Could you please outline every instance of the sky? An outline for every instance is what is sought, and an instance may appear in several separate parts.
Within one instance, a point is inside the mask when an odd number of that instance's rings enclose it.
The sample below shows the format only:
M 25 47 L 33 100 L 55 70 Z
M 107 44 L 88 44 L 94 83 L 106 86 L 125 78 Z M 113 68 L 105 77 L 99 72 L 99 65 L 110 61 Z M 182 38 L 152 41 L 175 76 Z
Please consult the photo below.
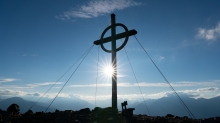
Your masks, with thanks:
M 48 0 L 0 0 L 0 7 L 0 98 L 16 97 L 20 97 L 31 100 L 37 100 L 41 96 L 56 82 L 55 86 L 44 96 L 52 99 L 60 90 L 63 85 L 67 82 L 64 88 L 59 95 L 61 97 L 70 98 L 74 96 L 90 102 L 94 102 L 95 98 L 99 101 L 111 99 L 111 77 L 106 75 L 104 71 L 111 63 L 111 54 L 103 51 L 97 44 L 93 46 L 93 42 L 100 39 L 102 33 L 110 24 L 112 12 L 116 15 L 116 23 L 123 23 L 129 30 L 134 29 L 138 32 L 136 36 L 138 40 L 167 79 L 179 94 L 185 94 L 192 98 L 211 98 L 220 96 L 220 54 L 220 0 L 178 0 L 156 0 L 152 1 L 148 0 L 64 0 L 60 1 Z M 142 96 L 146 99 L 156 99 L 167 96 L 173 92 L 171 90 L 144 51 L 138 43 L 134 36 L 131 36 L 123 49 L 117 52 L 117 60 L 118 80 L 117 82 L 118 98 L 139 101 L 143 100 Z M 59 79 L 92 45 L 93 47 L 81 64 L 79 64 L 82 59 L 76 63 L 70 71 L 61 79 Z M 122 27 L 117 26 L 117 33 L 121 33 L 125 31 Z M 119 47 L 124 39 L 117 40 L 117 46 Z M 104 37 L 110 36 L 110 30 L 108 30 Z M 103 46 L 110 48 L 111 43 L 107 43 Z M 73 72 L 73 76 L 69 78 Z

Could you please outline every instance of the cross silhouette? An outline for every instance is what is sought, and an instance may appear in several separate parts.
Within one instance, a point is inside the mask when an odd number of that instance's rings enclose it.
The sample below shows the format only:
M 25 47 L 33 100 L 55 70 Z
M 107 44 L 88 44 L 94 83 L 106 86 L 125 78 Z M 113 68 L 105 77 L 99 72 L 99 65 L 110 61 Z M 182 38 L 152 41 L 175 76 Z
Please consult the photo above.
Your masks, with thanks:
M 134 30 L 128 30 L 126 26 L 120 23 L 115 23 L 115 14 L 111 14 L 111 25 L 104 30 L 101 36 L 100 40 L 98 40 L 94 41 L 94 44 L 99 45 L 101 45 L 102 48 L 105 52 L 112 53 L 112 67 L 114 71 L 112 77 L 112 109 L 117 110 L 117 61 L 116 52 L 122 49 L 126 44 L 128 40 L 129 36 L 131 36 L 137 34 L 137 31 L 133 29 Z M 125 32 L 121 33 L 116 35 L 116 26 L 120 26 L 124 28 L 125 30 Z M 118 48 L 116 46 L 116 40 L 121 39 L 121 38 L 125 38 L 125 40 L 123 44 Z M 107 50 L 103 45 L 104 43 L 108 43 L 106 42 L 111 42 L 111 50 Z M 104 38 L 103 38 L 105 34 L 110 28 L 111 30 L 111 36 Z

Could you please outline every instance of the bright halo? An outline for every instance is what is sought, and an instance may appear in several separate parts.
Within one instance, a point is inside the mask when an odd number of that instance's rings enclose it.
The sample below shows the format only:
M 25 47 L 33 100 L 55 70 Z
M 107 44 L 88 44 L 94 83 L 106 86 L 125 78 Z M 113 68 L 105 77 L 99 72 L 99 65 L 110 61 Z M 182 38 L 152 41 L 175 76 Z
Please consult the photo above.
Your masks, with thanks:
M 103 69 L 104 74 L 109 77 L 113 77 L 112 76 L 114 72 L 114 68 L 113 70 L 112 66 L 108 65 L 109 66 L 105 66 Z

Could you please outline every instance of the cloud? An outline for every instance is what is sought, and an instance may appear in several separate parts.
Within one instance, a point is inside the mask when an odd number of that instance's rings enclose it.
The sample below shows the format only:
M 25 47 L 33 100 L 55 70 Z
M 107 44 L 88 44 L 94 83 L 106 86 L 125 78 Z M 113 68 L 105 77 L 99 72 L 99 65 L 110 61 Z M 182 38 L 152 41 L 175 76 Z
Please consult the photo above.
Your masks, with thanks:
M 196 38 L 200 39 L 204 39 L 208 41 L 208 43 L 212 43 L 212 42 L 216 41 L 216 39 L 220 37 L 220 22 L 218 22 L 217 26 L 211 29 L 199 28 L 197 33 Z
M 24 57 L 29 56 L 36 57 L 40 55 L 37 54 L 23 54 L 22 56 Z
M 171 90 L 170 92 L 163 92 L 152 94 L 118 94 L 117 97 L 119 99 L 137 100 L 135 101 L 139 100 L 143 100 L 143 96 L 146 99 L 158 99 L 164 97 L 170 96 L 172 94 Z M 107 100 L 111 99 L 112 95 L 96 95 L 96 99 L 95 96 L 94 95 L 90 95 L 76 94 L 67 94 L 66 97 L 70 98 L 74 96 L 79 98 L 83 100 L 92 101 L 96 100 L 95 99 L 98 101 Z M 54 98 L 55 95 L 51 94 L 49 95 L 51 96 L 48 95 L 49 98 Z M 65 97 L 64 95 L 61 97 Z
M 190 87 L 195 86 L 216 86 L 220 83 L 217 81 L 211 81 L 197 82 L 183 81 L 181 82 L 179 82 L 171 83 L 172 86 L 180 87 L 184 87 L 182 86 L 187 87 L 189 87 L 192 86 Z
M 159 56 L 159 60 L 163 60 L 164 58 L 164 56 Z
M 56 85 L 59 84 L 63 84 L 63 82 L 47 82 L 43 83 L 36 83 L 30 84 L 26 84 L 26 86 L 34 88 L 33 87 L 45 86 L 48 85 L 52 85 L 56 83 Z
M 135 83 L 132 85 L 136 86 L 149 87 L 165 87 L 169 86 L 165 83 L 150 83 L 142 82 L 138 82 L 140 83 Z
M 175 82 L 169 83 L 174 87 L 185 87 L 200 86 L 217 86 L 219 83 L 219 81 L 215 81 L 203 82 L 193 82 L 187 81 L 183 81 L 181 82 Z M 168 84 L 164 82 L 165 83 L 151 83 L 141 82 L 140 81 L 139 86 L 152 87 L 166 87 L 170 86 Z M 133 85 L 138 86 L 138 84 L 136 83 Z
M 26 95 L 26 92 L 17 90 L 4 89 L 6 90 L 0 90 L 0 96 L 22 96 Z
M 95 96 L 91 96 L 79 94 L 75 94 L 73 95 L 81 99 L 89 101 L 94 100 L 95 100 Z M 96 98 L 96 100 L 102 100 L 111 99 L 111 96 L 113 95 L 97 95 Z
M 181 98 L 184 95 L 186 95 L 192 98 L 196 98 L 194 99 L 201 98 L 207 98 L 207 99 L 218 96 L 219 95 L 217 95 L 214 93 L 210 95 L 211 94 L 207 94 L 210 93 L 217 91 L 219 89 L 216 87 L 208 87 L 206 88 L 200 88 L 193 90 L 186 90 L 176 91 Z M 145 95 L 145 98 L 156 99 L 164 97 L 168 97 L 173 96 L 175 95 L 173 91 L 163 91 L 165 92 L 161 92 L 152 94 Z
M 34 57 L 38 56 L 38 54 L 31 54 L 29 55 Z
M 67 93 L 59 93 L 58 97 L 70 98 L 73 97 L 73 94 Z M 58 94 L 56 93 L 47 93 L 44 97 L 52 99 L 54 99 L 54 97 Z M 45 93 L 40 93 L 38 94 L 43 95 Z
M 165 83 L 148 83 L 142 82 L 140 84 L 139 82 L 139 87 L 140 86 L 150 87 L 155 86 L 153 87 L 158 86 L 156 87 L 161 86 L 167 86 L 167 84 Z M 137 83 L 133 84 L 129 83 L 118 83 L 117 86 L 120 87 L 131 87 L 138 86 L 138 85 Z M 70 87 L 96 87 L 96 84 L 85 84 L 83 85 L 70 85 Z M 109 83 L 103 83 L 101 84 L 97 84 L 97 87 L 110 87 L 113 85 Z
M 27 73 L 17 72 L 17 74 L 25 74 Z
M 32 87 L 23 86 L 15 85 L 2 85 L 1 87 L 0 85 L 0 89 L 31 89 Z
M 216 93 L 213 92 L 215 92 L 219 89 L 216 87 L 208 87 L 206 88 L 199 88 L 195 90 L 188 90 L 178 91 L 178 93 L 183 93 L 188 95 L 192 98 L 198 99 L 199 98 L 208 98 L 206 99 L 212 98 L 217 96 Z
M 31 94 L 26 94 L 29 96 L 40 96 L 40 94 L 38 93 L 35 93 Z
M 35 83 L 31 84 L 19 85 L 1 85 L 0 88 L 2 90 L 7 89 L 16 90 L 20 89 L 19 90 L 23 89 L 21 90 L 34 90 L 32 89 L 38 87 L 43 86 L 52 85 L 56 82 L 46 82 L 44 83 Z M 63 82 L 57 82 L 56 85 L 61 84 L 63 84 Z M 55 88 L 61 88 L 59 87 L 52 87 Z
M 122 78 L 127 76 L 122 74 L 117 74 L 117 78 Z
M 133 0 L 92 0 L 87 3 L 87 4 L 79 6 L 78 8 L 73 9 L 69 11 L 64 12 L 62 15 L 55 16 L 55 18 L 65 21 L 76 21 L 72 18 L 92 18 L 107 14 L 114 12 L 116 10 L 122 10 L 126 8 L 128 8 L 134 6 L 138 6 L 142 5 L 142 3 L 136 2 Z
M 187 94 L 191 93 L 195 93 L 206 92 L 214 92 L 218 90 L 218 88 L 216 87 L 208 87 L 206 88 L 201 88 L 194 90 L 190 90 L 178 91 L 180 92 L 187 93 Z
M 209 87 L 207 88 L 202 88 L 197 90 L 197 91 L 202 92 L 214 92 L 218 90 L 218 88 L 216 87 Z
M 137 100 L 143 100 L 143 96 L 146 99 L 158 99 L 163 97 L 167 97 L 174 96 L 174 92 L 172 91 L 165 91 L 156 93 L 148 94 L 142 94 L 138 93 L 134 94 L 119 94 L 117 95 L 118 99 L 122 99 Z M 213 98 L 211 97 L 217 96 L 214 94 L 210 97 L 210 95 L 208 95 L 208 96 L 205 94 L 213 92 L 219 89 L 216 87 L 208 87 L 206 88 L 200 88 L 193 90 L 185 90 L 177 91 L 177 92 L 182 98 L 185 94 L 186 95 L 193 98 Z M 59 97 L 71 98 L 72 97 L 77 97 L 83 100 L 91 101 L 98 100 L 104 100 L 111 99 L 111 96 L 113 95 L 96 95 L 96 99 L 94 95 L 75 94 L 68 93 L 70 94 L 65 93 L 61 93 L 60 92 Z M 48 95 L 47 93 L 45 97 L 52 98 L 50 99 L 54 98 L 57 93 L 49 93 Z
M 109 87 L 113 85 L 108 83 L 104 83 L 102 84 L 96 84 L 98 85 L 94 84 L 90 84 L 78 85 L 70 85 L 70 87 L 97 87 L 95 86 L 100 87 Z M 118 83 L 117 86 L 120 87 L 128 87 L 133 86 L 129 83 Z
M 0 83 L 5 82 L 12 82 L 17 80 L 19 79 L 11 78 L 0 78 Z
M 143 99 L 141 94 L 124 94 L 126 95 L 121 94 L 123 95 L 119 94 L 117 95 L 118 99 L 123 99 L 136 100 Z M 74 96 L 84 100 L 91 101 L 95 100 L 95 96 L 87 95 L 78 94 L 74 94 Z M 96 98 L 96 100 L 104 100 L 111 99 L 112 95 L 97 95 Z M 143 94 L 144 97 L 148 95 Z
M 203 82 L 193 82 L 187 81 L 177 82 L 169 83 L 174 87 L 185 87 L 200 86 L 216 86 L 220 84 L 219 80 L 213 80 L 215 81 Z M 137 83 L 118 83 L 117 86 L 120 87 L 133 87 L 137 86 L 146 87 L 166 87 L 170 86 L 168 84 L 164 82 L 165 83 L 150 83 L 144 82 L 141 82 Z M 83 84 L 81 85 L 70 85 L 70 87 L 96 87 L 96 84 Z M 108 87 L 113 86 L 109 83 L 104 83 L 100 84 L 97 84 L 97 87 Z

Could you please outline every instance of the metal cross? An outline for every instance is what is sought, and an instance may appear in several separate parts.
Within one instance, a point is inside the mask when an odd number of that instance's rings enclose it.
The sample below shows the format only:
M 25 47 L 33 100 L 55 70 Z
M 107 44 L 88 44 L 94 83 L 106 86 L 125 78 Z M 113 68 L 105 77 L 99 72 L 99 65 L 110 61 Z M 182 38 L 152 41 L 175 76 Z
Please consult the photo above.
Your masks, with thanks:
M 128 31 L 127 27 L 124 25 L 120 23 L 115 23 L 115 14 L 111 14 L 111 25 L 104 30 L 101 36 L 100 40 L 98 40 L 94 41 L 94 44 L 99 45 L 101 45 L 102 48 L 105 52 L 112 53 L 112 65 L 114 72 L 112 76 L 112 109 L 117 110 L 117 61 L 116 52 L 122 49 L 126 44 L 128 40 L 129 36 L 131 36 L 137 34 L 137 31 L 133 29 Z M 124 28 L 125 30 L 125 32 L 121 33 L 116 35 L 116 26 L 120 26 Z M 125 38 L 125 40 L 123 44 L 118 48 L 116 46 L 116 40 L 121 39 L 121 38 Z M 107 50 L 103 45 L 104 43 L 108 43 L 106 42 L 112 42 L 111 48 L 112 48 L 111 50 Z M 105 34 L 110 28 L 111 30 L 111 36 L 109 37 L 103 38 Z

